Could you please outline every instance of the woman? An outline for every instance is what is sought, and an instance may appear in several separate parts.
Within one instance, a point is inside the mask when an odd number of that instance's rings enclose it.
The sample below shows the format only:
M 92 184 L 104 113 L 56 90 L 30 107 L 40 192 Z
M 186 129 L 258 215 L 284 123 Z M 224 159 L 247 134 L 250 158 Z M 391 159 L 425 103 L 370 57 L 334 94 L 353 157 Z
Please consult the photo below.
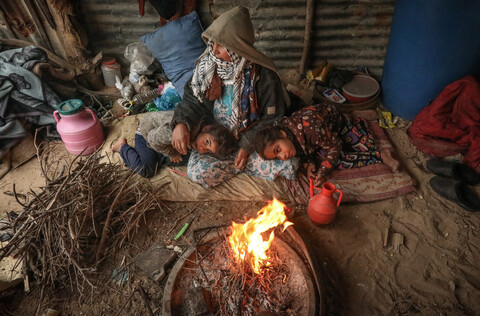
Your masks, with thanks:
M 201 156 L 194 150 L 190 156 L 187 171 L 191 179 L 207 187 L 216 185 L 234 176 L 243 170 L 248 174 L 271 180 L 280 175 L 293 180 L 299 162 L 294 159 L 286 161 L 266 161 L 254 153 L 254 138 L 257 130 L 274 122 L 285 114 L 288 97 L 274 64 L 270 59 L 254 47 L 254 31 L 248 10 L 244 7 L 236 7 L 218 17 L 202 35 L 207 45 L 207 49 L 197 61 L 192 78 L 186 85 L 183 99 L 176 108 L 172 122 L 173 133 L 172 144 L 180 154 L 186 154 L 190 144 L 191 127 L 196 125 L 196 121 L 205 115 L 211 116 L 217 121 L 231 130 L 239 139 L 239 151 L 229 159 L 219 160 L 213 157 Z

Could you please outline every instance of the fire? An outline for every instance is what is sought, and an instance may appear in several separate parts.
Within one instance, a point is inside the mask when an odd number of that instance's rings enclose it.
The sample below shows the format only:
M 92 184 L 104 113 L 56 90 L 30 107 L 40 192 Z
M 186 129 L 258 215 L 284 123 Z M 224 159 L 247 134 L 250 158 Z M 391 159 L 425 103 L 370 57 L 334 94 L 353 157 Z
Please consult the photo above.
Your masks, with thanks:
M 261 266 L 270 266 L 269 258 L 266 252 L 274 239 L 274 230 L 271 231 L 267 240 L 264 240 L 262 234 L 270 229 L 283 224 L 283 230 L 294 223 L 288 222 L 284 210 L 286 206 L 275 198 L 257 213 L 257 218 L 251 219 L 244 224 L 238 224 L 232 221 L 232 233 L 229 239 L 229 243 L 234 255 L 236 261 L 241 262 L 249 260 L 254 272 L 259 274 Z

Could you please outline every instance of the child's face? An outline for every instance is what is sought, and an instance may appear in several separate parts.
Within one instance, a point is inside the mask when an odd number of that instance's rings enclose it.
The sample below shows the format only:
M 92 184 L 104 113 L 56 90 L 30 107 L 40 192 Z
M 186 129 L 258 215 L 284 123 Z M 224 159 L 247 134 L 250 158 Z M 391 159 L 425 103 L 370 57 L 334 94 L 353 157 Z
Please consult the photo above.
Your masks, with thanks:
M 294 157 L 296 154 L 296 150 L 291 140 L 286 137 L 275 140 L 275 141 L 269 145 L 265 147 L 264 152 L 264 157 L 267 159 L 274 159 L 287 160 Z
M 211 134 L 202 131 L 192 143 L 192 147 L 200 153 L 203 154 L 210 153 L 215 154 L 217 150 L 218 144 L 218 143 Z

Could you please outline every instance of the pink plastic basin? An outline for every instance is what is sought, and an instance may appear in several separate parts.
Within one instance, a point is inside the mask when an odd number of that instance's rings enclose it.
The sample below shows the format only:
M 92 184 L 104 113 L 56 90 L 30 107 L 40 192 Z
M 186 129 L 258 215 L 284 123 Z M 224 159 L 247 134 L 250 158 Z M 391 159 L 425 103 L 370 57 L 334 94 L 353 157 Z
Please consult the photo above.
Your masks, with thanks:
M 357 103 L 366 101 L 372 98 L 379 90 L 379 83 L 372 77 L 368 75 L 355 75 L 351 81 L 342 87 L 342 93 L 346 99 L 353 103 Z

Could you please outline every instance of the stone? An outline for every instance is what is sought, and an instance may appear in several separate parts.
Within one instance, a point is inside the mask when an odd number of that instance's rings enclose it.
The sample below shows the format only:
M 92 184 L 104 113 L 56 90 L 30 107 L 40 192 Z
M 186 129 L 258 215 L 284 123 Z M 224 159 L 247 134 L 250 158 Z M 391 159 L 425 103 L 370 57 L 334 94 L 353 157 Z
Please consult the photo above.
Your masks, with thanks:
M 165 278 L 167 274 L 166 270 L 172 265 L 173 261 L 177 258 L 177 254 L 173 250 L 165 248 L 163 245 L 155 244 L 148 249 L 144 252 L 139 254 L 134 258 L 133 262 L 135 266 L 136 266 L 145 273 L 153 280 L 157 282 L 161 282 Z

